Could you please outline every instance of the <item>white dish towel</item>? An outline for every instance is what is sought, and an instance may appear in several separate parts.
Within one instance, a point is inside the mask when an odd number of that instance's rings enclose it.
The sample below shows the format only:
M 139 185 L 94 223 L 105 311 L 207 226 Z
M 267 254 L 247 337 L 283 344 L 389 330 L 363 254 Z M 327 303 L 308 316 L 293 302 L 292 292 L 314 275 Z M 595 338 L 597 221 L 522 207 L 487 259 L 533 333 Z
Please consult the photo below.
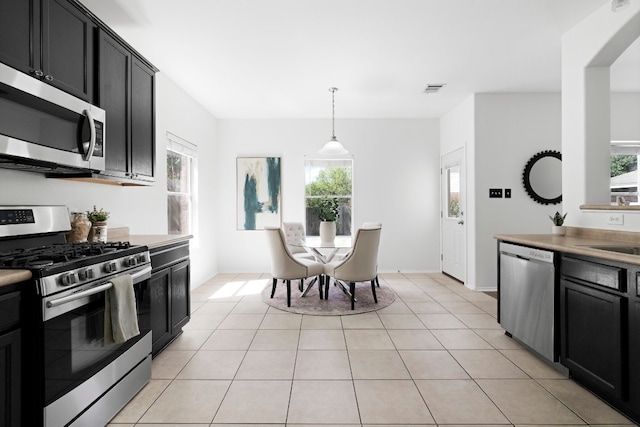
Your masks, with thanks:
M 115 343 L 122 343 L 140 334 L 138 324 L 135 295 L 131 275 L 125 274 L 111 279 L 112 287 L 105 292 L 104 333 L 105 345 Z

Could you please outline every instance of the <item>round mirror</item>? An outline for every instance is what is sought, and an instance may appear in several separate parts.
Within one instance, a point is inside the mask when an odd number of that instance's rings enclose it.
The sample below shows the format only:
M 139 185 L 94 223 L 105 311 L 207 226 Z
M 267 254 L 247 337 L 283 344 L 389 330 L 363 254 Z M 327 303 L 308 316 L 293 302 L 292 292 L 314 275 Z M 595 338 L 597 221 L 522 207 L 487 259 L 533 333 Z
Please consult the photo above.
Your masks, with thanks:
M 525 167 L 523 174 L 523 182 L 526 191 L 533 200 L 542 204 L 559 204 L 562 200 L 562 185 L 561 152 L 548 150 L 536 154 L 529 160 Z

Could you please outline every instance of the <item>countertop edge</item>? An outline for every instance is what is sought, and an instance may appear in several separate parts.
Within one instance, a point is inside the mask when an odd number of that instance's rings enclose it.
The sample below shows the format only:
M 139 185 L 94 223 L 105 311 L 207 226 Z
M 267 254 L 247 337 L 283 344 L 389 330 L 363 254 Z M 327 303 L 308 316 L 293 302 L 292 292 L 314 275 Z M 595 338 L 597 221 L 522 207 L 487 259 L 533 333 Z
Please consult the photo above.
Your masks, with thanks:
M 549 234 L 524 234 L 520 235 L 504 234 L 498 234 L 493 237 L 499 241 L 520 244 L 537 248 L 597 258 L 636 265 L 640 265 L 640 256 L 614 252 L 592 248 L 589 246 L 600 245 L 614 246 L 623 244 L 625 243 L 619 240 L 587 237 L 576 235 L 571 235 L 561 236 Z
M 191 240 L 194 237 L 191 235 L 128 235 L 122 236 L 122 240 L 126 240 L 135 245 L 142 245 L 146 246 L 150 249 L 154 249 Z
M 0 287 L 13 284 L 19 283 L 25 281 L 30 280 L 33 274 L 28 270 L 0 270 Z

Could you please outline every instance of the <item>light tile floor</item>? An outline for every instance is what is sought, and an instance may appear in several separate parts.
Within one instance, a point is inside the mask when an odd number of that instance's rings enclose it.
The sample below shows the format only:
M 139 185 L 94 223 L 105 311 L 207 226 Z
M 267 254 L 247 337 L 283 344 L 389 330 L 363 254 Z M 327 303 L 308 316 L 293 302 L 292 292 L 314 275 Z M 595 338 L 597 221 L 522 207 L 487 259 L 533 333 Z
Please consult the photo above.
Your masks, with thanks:
M 221 274 L 192 291 L 192 318 L 181 336 L 153 360 L 151 382 L 112 420 L 111 427 L 156 426 L 206 427 L 220 424 L 247 425 L 361 426 L 386 425 L 516 425 L 634 425 L 629 420 L 587 391 L 540 360 L 507 336 L 496 321 L 496 300 L 485 294 L 471 291 L 443 274 L 398 274 L 380 274 L 381 286 L 390 286 L 397 294 L 397 300 L 388 307 L 371 313 L 341 316 L 311 316 L 288 313 L 271 308 L 261 301 L 260 292 L 270 281 L 270 275 Z

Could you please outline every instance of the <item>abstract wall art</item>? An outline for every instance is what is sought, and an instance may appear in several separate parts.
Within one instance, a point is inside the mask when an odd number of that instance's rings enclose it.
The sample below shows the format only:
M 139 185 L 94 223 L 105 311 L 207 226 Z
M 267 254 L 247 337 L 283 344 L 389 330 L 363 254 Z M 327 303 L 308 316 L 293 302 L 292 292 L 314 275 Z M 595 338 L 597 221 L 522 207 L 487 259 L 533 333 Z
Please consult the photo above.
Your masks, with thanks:
M 279 157 L 237 157 L 237 230 L 262 230 L 266 226 L 280 226 L 281 222 L 281 166 Z

